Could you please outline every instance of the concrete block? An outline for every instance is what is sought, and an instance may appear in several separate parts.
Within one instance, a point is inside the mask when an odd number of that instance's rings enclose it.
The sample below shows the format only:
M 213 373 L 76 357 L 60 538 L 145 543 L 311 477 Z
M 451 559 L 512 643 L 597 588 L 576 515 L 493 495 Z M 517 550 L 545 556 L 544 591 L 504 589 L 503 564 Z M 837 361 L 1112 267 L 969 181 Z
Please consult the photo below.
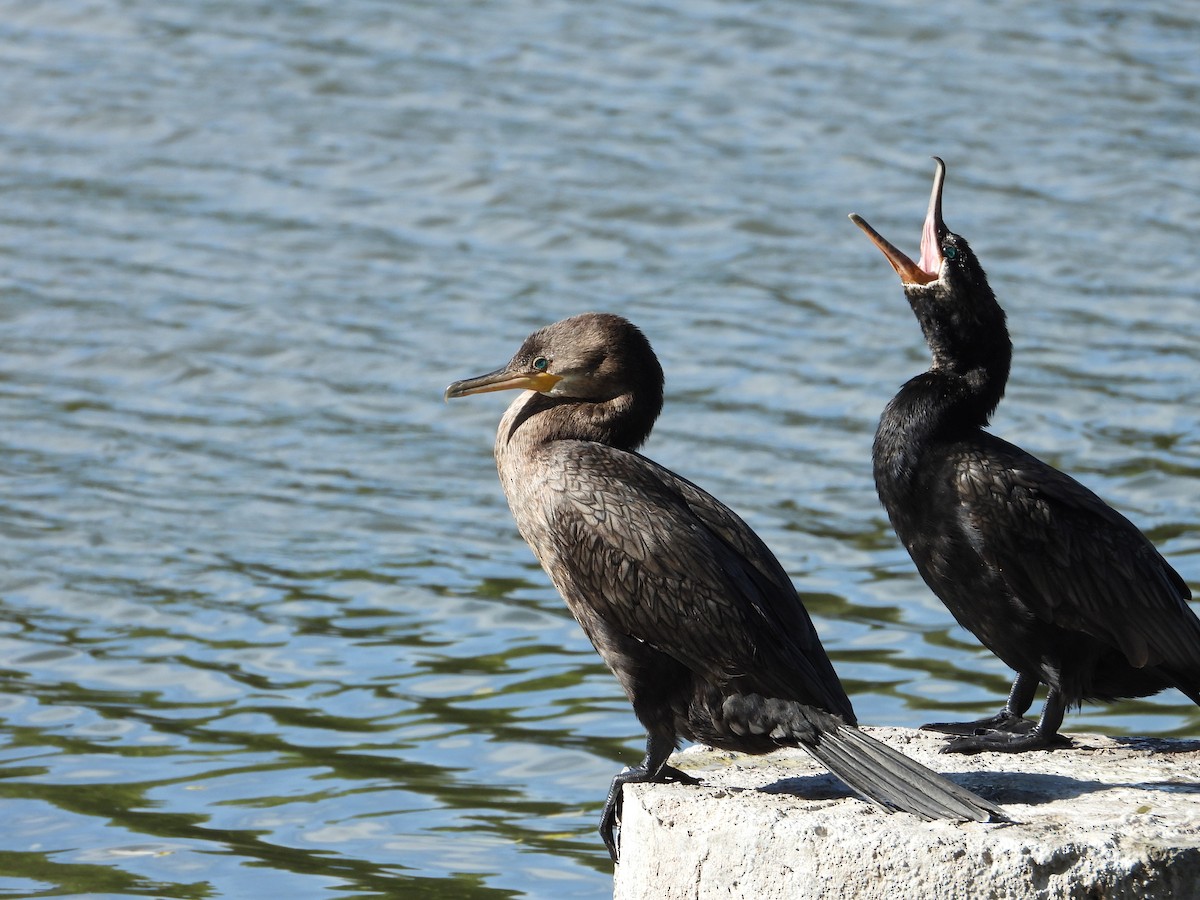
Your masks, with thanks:
M 614 883 L 614 900 L 777 900 L 828 898 L 863 900 L 1015 900 L 1151 898 L 1169 900 L 1200 898 L 1200 742 L 1074 734 L 1071 749 L 1019 754 L 941 755 L 939 736 L 907 729 L 866 728 L 869 733 L 985 797 L 1002 803 L 1018 824 L 925 822 L 904 813 L 887 814 L 860 800 L 802 751 L 787 750 L 756 758 L 695 746 L 675 755 L 671 763 L 703 779 L 704 785 L 629 785 L 625 789 L 621 852 Z

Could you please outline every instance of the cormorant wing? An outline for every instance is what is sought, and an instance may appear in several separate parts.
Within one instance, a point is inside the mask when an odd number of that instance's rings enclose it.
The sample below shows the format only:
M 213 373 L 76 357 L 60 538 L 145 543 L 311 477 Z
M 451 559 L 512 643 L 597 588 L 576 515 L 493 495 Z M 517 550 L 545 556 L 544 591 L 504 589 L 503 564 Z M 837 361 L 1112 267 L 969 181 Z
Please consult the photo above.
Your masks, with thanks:
M 578 592 L 580 600 L 612 627 L 663 652 L 716 684 L 737 683 L 733 690 L 798 701 L 836 713 L 853 723 L 853 709 L 788 575 L 767 547 L 741 518 L 705 491 L 640 454 L 585 441 L 557 441 L 544 450 L 556 456 L 542 471 L 554 473 L 543 487 L 542 502 L 549 504 L 554 563 L 565 577 L 559 588 Z
M 1133 666 L 1176 663 L 1192 669 L 1200 663 L 1200 623 L 1188 605 L 1191 593 L 1185 582 L 1131 522 L 1074 479 L 1011 444 L 989 434 L 981 450 L 967 451 L 958 460 L 957 484 L 962 512 L 974 534 L 987 535 L 978 548 L 989 564 L 999 570 L 1016 598 L 1040 619 L 1099 637 L 1119 647 Z

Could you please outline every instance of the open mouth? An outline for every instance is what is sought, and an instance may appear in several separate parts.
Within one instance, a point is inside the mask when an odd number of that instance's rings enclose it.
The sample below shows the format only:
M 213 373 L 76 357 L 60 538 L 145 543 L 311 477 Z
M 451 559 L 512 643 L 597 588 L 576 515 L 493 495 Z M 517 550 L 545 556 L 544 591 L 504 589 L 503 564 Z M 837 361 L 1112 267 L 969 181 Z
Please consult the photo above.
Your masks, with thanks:
M 904 284 L 927 284 L 938 280 L 944 258 L 941 248 L 942 238 L 948 231 L 942 218 L 942 194 L 945 177 L 945 164 L 940 158 L 935 157 L 936 169 L 929 205 L 922 231 L 919 263 L 914 261 L 881 235 L 864 219 L 855 213 L 850 215 L 851 220 L 866 233 L 885 256 L 896 271 Z

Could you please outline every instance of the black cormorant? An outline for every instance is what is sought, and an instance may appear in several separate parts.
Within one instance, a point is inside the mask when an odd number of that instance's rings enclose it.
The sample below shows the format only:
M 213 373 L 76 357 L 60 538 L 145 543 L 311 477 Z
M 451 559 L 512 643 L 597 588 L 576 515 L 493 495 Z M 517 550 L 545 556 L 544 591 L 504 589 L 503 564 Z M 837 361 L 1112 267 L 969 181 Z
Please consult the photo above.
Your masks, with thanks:
M 623 785 L 631 782 L 696 781 L 665 763 L 681 737 L 729 750 L 763 754 L 782 746 L 802 746 L 859 794 L 886 809 L 901 809 L 922 817 L 984 821 L 1004 819 L 1002 810 L 857 730 L 852 706 L 784 569 L 760 539 L 735 513 L 698 487 L 635 451 L 649 435 L 663 402 L 663 370 L 642 332 L 621 316 L 592 313 L 566 319 L 531 334 L 503 369 L 449 385 L 446 399 L 488 391 L 524 389 L 501 419 L 494 448 L 500 478 L 518 528 L 598 652 L 618 679 L 648 735 L 644 761 L 612 779 L 599 832 L 614 859 Z
M 1006 387 L 1012 350 L 1005 317 L 970 246 L 941 219 L 945 166 L 939 158 L 917 263 L 912 261 L 855 214 L 850 218 L 870 236 L 896 270 L 933 356 L 930 369 L 905 383 L 883 412 L 872 449 L 877 492 L 896 532 L 926 582 L 956 619 L 1017 674 L 1005 708 L 996 716 L 973 722 L 932 724 L 925 728 L 959 736 L 945 746 L 947 752 L 1022 751 L 1069 743 L 1057 733 L 1066 709 L 1085 701 L 1149 696 L 1173 685 L 1200 704 L 1200 622 L 1189 606 L 1190 588 L 1133 524 L 1072 478 L 984 430 Z M 1041 682 L 1049 689 L 1038 723 L 1024 719 Z

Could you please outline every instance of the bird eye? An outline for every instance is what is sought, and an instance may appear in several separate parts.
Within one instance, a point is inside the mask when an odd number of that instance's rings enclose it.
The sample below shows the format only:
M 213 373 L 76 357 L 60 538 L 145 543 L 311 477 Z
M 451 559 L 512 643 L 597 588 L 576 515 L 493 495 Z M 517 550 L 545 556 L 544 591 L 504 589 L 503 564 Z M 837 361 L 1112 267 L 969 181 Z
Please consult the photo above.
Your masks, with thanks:
M 946 259 L 954 259 L 957 255 L 957 249 L 950 245 L 945 245 L 943 248 L 943 254 Z
M 532 366 L 539 371 L 545 371 L 548 366 L 548 359 L 542 355 L 533 360 Z

